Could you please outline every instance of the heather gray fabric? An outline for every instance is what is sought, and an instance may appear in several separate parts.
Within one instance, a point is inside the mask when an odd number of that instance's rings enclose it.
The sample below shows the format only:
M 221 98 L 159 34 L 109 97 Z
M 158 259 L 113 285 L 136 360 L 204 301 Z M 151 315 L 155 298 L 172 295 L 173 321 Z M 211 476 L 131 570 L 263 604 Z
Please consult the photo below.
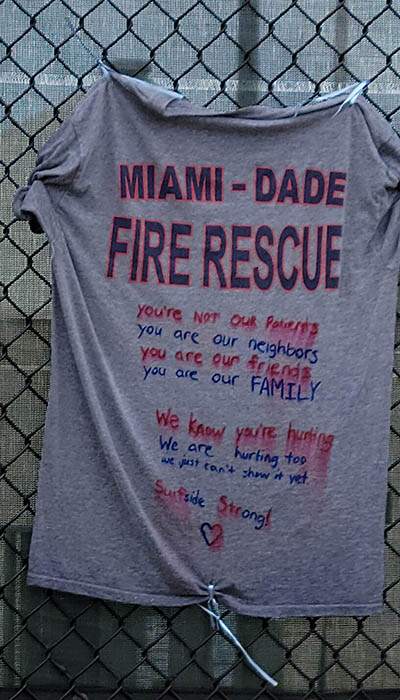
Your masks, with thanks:
M 392 359 L 399 250 L 400 143 L 395 132 L 362 95 L 352 104 L 344 104 L 347 94 L 293 108 L 248 107 L 226 112 L 199 107 L 178 95 L 145 82 L 110 72 L 97 82 L 41 150 L 27 186 L 18 189 L 13 204 L 16 217 L 29 220 L 33 231 L 45 230 L 52 252 L 52 371 L 27 584 L 129 603 L 179 606 L 204 601 L 211 582 L 221 603 L 239 613 L 260 616 L 362 615 L 382 612 L 384 536 Z

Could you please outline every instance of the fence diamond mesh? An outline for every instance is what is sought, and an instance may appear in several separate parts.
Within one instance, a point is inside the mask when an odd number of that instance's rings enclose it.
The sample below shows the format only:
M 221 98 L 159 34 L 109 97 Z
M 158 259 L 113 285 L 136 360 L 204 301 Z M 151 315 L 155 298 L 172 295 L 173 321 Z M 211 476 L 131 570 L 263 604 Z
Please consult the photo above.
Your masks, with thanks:
M 36 153 L 100 75 L 96 61 L 101 58 L 118 70 L 182 92 L 194 103 L 221 110 L 255 104 L 282 106 L 298 103 L 315 94 L 339 89 L 353 82 L 371 79 L 366 99 L 400 131 L 400 0 L 198 0 L 68 0 L 0 0 L 1 187 L 0 206 L 1 353 L 0 476 L 0 699 L 96 698 L 212 699 L 275 697 L 358 699 L 400 699 L 400 316 L 398 312 L 394 358 L 385 573 L 385 606 L 383 615 L 360 617 L 262 619 L 223 612 L 224 618 L 255 660 L 277 678 L 280 686 L 273 690 L 247 667 L 237 650 L 213 628 L 198 608 L 154 608 L 110 602 L 25 585 L 51 365 L 51 271 L 46 234 L 32 235 L 26 223 L 13 219 L 11 204 L 16 187 L 24 184 L 35 163 Z

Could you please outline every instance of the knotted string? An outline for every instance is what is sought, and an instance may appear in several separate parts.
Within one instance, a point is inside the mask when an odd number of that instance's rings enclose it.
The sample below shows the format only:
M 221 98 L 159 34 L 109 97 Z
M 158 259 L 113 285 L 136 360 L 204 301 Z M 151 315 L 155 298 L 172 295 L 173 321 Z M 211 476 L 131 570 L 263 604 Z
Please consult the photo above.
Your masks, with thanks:
M 370 79 L 353 84 L 339 90 L 334 91 L 322 96 L 308 98 L 303 102 L 298 105 L 293 116 L 297 116 L 299 109 L 306 104 L 313 101 L 318 102 L 325 101 L 332 98 L 337 96 L 351 89 L 352 90 L 348 97 L 344 101 L 340 106 L 338 110 L 331 116 L 331 118 L 337 115 L 346 103 L 353 104 L 366 87 L 371 81 Z
M 112 68 L 106 65 L 102 60 L 97 58 L 93 52 L 89 49 L 78 35 L 79 28 L 75 29 L 68 17 L 64 17 L 70 27 L 73 33 L 88 53 L 95 61 L 104 76 L 109 75 L 113 72 L 116 72 Z M 122 73 L 119 73 L 127 80 L 141 83 L 145 83 L 150 86 L 153 86 L 157 91 L 178 99 L 184 99 L 185 97 L 183 94 L 161 86 L 153 84 L 136 77 Z
M 345 105 L 348 103 L 352 105 L 364 91 L 367 86 L 371 81 L 369 80 L 363 80 L 363 82 L 356 85 L 350 94 L 340 106 L 338 110 L 331 116 L 335 117 Z
M 207 604 L 209 610 L 220 619 L 220 614 L 219 607 L 214 595 L 214 584 L 209 584 L 208 586 L 209 596 Z M 214 629 L 218 630 L 218 624 L 214 616 L 211 620 Z
M 74 27 L 70 19 L 65 15 L 65 21 L 69 26 L 73 34 L 79 41 L 82 45 L 87 53 L 93 58 L 98 67 L 101 71 L 103 75 L 106 75 L 110 70 L 86 45 L 83 41 L 78 35 L 79 28 L 74 28 Z
M 236 647 L 240 650 L 249 666 L 264 680 L 268 681 L 272 686 L 276 687 L 279 684 L 255 662 L 244 648 L 236 637 L 220 617 L 219 607 L 214 595 L 214 584 L 209 584 L 208 587 L 209 596 L 207 604 L 207 608 L 199 604 L 199 607 L 207 613 L 212 619 L 213 628 L 221 630 Z

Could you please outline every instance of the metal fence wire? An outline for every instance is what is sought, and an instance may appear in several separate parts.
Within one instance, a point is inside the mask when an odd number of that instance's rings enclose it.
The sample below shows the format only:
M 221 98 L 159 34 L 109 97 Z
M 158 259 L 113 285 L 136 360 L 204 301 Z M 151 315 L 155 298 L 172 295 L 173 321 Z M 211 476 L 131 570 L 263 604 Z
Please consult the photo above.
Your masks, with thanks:
M 283 106 L 366 79 L 371 79 L 366 98 L 400 131 L 400 0 L 197 0 L 0 0 L 1 176 L 0 220 L 4 228 L 0 241 L 1 316 L 0 515 L 0 700 L 72 698 L 107 699 L 116 697 L 185 700 L 191 698 L 255 700 L 260 697 L 362 699 L 400 699 L 400 401 L 399 322 L 394 355 L 391 443 L 386 533 L 385 608 L 382 616 L 268 619 L 236 615 L 224 610 L 224 619 L 255 660 L 280 682 L 275 690 L 246 667 L 238 651 L 214 629 L 196 606 L 181 608 L 139 607 L 25 585 L 51 365 L 51 271 L 47 235 L 31 233 L 26 222 L 16 221 L 10 207 L 16 187 L 25 184 L 37 151 L 100 76 L 96 62 L 100 57 L 119 70 L 184 93 L 192 102 L 220 110 L 255 104 Z

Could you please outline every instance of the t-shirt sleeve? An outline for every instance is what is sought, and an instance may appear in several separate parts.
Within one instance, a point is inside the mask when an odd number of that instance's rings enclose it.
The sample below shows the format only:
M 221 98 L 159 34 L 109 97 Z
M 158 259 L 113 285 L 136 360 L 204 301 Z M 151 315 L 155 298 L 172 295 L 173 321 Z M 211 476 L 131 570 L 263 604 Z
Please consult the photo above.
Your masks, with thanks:
M 391 134 L 387 140 L 383 142 L 379 149 L 379 154 L 385 167 L 385 187 L 384 206 L 380 225 L 384 239 L 383 252 L 389 268 L 394 268 L 400 266 L 400 138 L 394 130 L 391 130 Z
M 361 111 L 363 115 L 363 121 L 359 123 L 359 128 L 364 132 L 362 140 L 358 140 L 358 149 L 356 153 L 359 171 L 358 181 L 364 182 L 364 192 L 371 203 L 371 219 L 364 234 L 368 237 L 367 245 L 370 251 L 379 256 L 384 268 L 395 269 L 400 265 L 400 138 L 389 121 L 366 99 L 362 95 L 354 103 Z
M 50 240 L 55 233 L 57 226 L 54 210 L 63 194 L 72 184 L 80 164 L 80 155 L 78 139 L 71 115 L 64 120 L 59 127 L 38 151 L 35 168 L 30 174 L 26 185 L 21 187 L 16 191 L 12 204 L 13 213 L 19 219 L 28 221 L 31 229 L 35 233 L 45 232 Z

